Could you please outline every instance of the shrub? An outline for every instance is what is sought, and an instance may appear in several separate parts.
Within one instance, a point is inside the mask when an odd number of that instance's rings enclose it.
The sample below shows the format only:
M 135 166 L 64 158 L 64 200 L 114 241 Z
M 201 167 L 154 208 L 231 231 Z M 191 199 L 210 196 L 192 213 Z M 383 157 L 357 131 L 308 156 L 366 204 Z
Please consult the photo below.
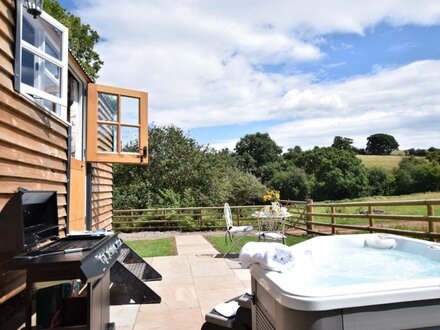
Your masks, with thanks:
M 401 194 L 406 194 L 418 192 L 435 191 L 440 190 L 440 164 L 437 162 L 430 162 L 424 159 L 410 157 L 401 161 L 395 175 L 396 189 L 396 193 Z
M 277 173 L 269 183 L 269 185 L 275 189 L 279 190 L 282 199 L 301 200 L 305 200 L 309 196 L 310 192 L 310 187 L 306 173 L 303 170 L 293 166 L 291 166 L 288 170 L 281 172 Z
M 394 190 L 394 176 L 390 172 L 383 168 L 379 167 L 374 167 L 367 169 L 367 173 L 369 185 L 369 189 L 370 195 L 377 196 L 384 196 L 391 195 Z

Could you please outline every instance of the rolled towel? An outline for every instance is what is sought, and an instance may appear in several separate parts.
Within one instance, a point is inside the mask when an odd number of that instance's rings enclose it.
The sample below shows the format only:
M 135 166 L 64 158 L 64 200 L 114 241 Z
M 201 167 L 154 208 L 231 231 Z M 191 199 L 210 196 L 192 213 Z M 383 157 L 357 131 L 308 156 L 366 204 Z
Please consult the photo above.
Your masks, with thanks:
M 396 240 L 393 238 L 386 236 L 376 235 L 378 236 L 371 236 L 365 239 L 364 246 L 371 248 L 380 249 L 391 249 L 395 247 L 396 245 Z
M 294 258 L 290 248 L 282 244 L 278 243 L 248 242 L 241 249 L 239 257 L 239 261 L 243 268 L 248 268 L 252 264 L 256 263 L 265 269 L 282 272 L 285 271 L 293 265 Z

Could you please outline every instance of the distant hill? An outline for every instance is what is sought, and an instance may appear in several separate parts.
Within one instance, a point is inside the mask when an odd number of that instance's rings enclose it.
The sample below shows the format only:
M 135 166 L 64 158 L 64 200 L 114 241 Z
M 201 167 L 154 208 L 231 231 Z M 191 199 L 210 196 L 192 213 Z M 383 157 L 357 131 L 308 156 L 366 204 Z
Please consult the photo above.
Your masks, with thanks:
M 384 168 L 390 171 L 398 167 L 399 162 L 404 158 L 407 156 L 395 155 L 385 155 L 381 156 L 377 155 L 357 155 L 357 156 L 363 163 L 367 168 L 370 168 L 375 166 Z

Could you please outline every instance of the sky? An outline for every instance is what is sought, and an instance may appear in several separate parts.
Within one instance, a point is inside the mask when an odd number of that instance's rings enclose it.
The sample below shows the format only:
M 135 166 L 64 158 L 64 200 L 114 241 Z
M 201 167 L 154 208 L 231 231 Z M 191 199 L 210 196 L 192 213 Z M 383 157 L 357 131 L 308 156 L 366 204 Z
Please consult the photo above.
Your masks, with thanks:
M 377 133 L 394 135 L 401 149 L 440 147 L 440 0 L 397 0 L 375 1 L 331 0 L 251 0 L 100 0 L 60 0 L 61 5 L 98 31 L 101 39 L 96 48 L 104 62 L 97 83 L 149 92 L 149 122 L 158 125 L 173 124 L 183 129 L 201 144 L 219 149 L 227 147 L 233 149 L 238 140 L 246 134 L 266 131 L 284 151 L 297 145 L 304 149 L 331 145 L 335 136 L 351 137 L 356 147 L 365 148 L 368 136 Z

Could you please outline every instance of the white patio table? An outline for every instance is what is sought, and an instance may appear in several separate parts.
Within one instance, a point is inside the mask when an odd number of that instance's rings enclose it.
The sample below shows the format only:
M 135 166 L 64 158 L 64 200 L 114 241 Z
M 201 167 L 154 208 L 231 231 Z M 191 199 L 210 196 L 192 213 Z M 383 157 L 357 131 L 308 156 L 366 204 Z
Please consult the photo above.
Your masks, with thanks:
M 259 239 L 263 238 L 264 242 L 268 238 L 274 240 L 282 240 L 283 244 L 285 244 L 285 220 L 293 215 L 286 210 L 288 209 L 284 207 L 274 206 L 265 206 L 262 210 L 254 212 L 252 216 L 258 219 L 258 224 L 259 228 L 258 235 Z

